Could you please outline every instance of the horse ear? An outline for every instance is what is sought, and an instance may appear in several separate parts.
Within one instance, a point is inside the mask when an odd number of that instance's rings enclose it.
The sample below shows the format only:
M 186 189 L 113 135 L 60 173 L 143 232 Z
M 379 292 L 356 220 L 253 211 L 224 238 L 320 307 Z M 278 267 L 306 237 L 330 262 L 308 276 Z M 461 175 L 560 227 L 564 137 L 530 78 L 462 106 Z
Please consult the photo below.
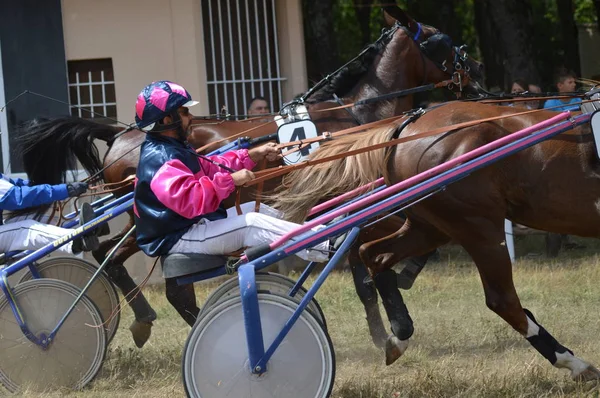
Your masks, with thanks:
M 395 5 L 393 6 L 383 6 L 384 13 L 384 17 L 388 25 L 393 25 L 396 21 L 407 27 L 411 32 L 416 33 L 418 30 L 417 22 L 400 8 Z

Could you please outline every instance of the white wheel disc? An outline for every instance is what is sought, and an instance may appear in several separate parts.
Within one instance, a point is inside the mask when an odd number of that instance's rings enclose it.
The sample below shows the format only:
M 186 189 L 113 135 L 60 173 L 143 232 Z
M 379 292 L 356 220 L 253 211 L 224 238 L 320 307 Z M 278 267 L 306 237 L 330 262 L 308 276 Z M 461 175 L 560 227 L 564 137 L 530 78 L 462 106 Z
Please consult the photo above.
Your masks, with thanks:
M 255 278 L 257 289 L 259 291 L 267 292 L 278 295 L 286 296 L 290 290 L 295 284 L 293 280 L 277 273 L 256 273 Z M 199 316 L 211 310 L 213 306 L 229 298 L 240 295 L 238 278 L 233 278 L 226 281 L 214 290 L 208 297 L 202 308 Z M 322 309 L 314 297 L 309 303 L 307 307 L 310 312 L 326 327 L 326 321 Z M 307 291 L 304 287 L 301 287 L 294 297 L 287 297 L 299 303 L 305 295 Z
M 37 265 L 37 269 L 42 278 L 48 278 L 62 280 L 68 282 L 81 289 L 84 287 L 96 271 L 97 267 L 91 263 L 85 260 L 73 257 L 58 257 L 51 258 Z M 87 291 L 86 296 L 91 299 L 98 309 L 104 321 L 112 315 L 111 321 L 105 326 L 107 335 L 107 342 L 110 342 L 116 333 L 120 320 L 120 313 L 117 309 L 119 306 L 119 299 L 118 294 L 114 286 L 105 273 L 101 273 Z M 20 278 L 19 283 L 32 279 L 34 278 L 29 270 Z
M 79 302 L 55 336 L 49 347 L 45 350 L 25 337 L 19 327 L 6 297 L 0 296 L 0 381 L 10 392 L 16 392 L 22 388 L 35 391 L 46 391 L 65 387 L 79 389 L 91 381 L 100 370 L 106 349 L 106 336 L 103 328 L 86 326 L 100 324 L 103 320 L 94 305 L 85 295 Z M 13 291 L 15 299 L 30 331 L 37 337 L 42 333 L 47 335 L 53 330 L 80 292 L 76 287 L 63 281 L 43 278 L 25 282 L 17 286 Z
M 333 386 L 335 371 L 335 358 L 333 348 L 326 330 L 310 313 L 304 311 L 267 364 L 267 372 L 259 376 L 253 375 L 249 368 L 248 355 L 241 302 L 240 297 L 233 297 L 218 304 L 205 314 L 199 317 L 189 336 L 184 350 L 183 363 L 183 378 L 186 392 L 190 397 L 211 398 L 234 397 L 239 398 L 259 397 L 264 398 L 299 398 L 328 397 Z M 268 294 L 259 294 L 259 304 L 263 333 L 263 338 L 266 350 L 297 307 L 297 303 L 285 297 Z

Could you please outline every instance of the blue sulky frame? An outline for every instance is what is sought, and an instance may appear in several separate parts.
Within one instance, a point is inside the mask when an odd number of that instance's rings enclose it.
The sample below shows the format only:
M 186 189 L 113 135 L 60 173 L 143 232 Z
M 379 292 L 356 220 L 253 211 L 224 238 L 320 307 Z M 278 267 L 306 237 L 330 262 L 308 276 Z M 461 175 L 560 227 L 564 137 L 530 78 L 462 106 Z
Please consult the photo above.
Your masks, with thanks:
M 589 121 L 590 115 L 584 114 L 541 130 L 440 173 L 408 188 L 392 194 L 381 201 L 365 208 L 316 232 L 308 232 L 301 235 L 298 240 L 288 243 L 242 265 L 238 268 L 238 273 L 248 350 L 250 369 L 254 374 L 261 374 L 267 371 L 267 363 L 332 270 L 343 257 L 357 237 L 360 231 L 360 227 L 381 213 L 392 210 L 404 205 L 410 205 L 420 198 L 433 193 L 479 169 Z M 301 250 L 312 247 L 318 243 L 348 231 L 347 237 L 300 302 L 298 306 L 269 347 L 265 348 L 263 342 L 262 329 L 255 278 L 255 272 Z M 44 349 L 48 348 L 57 332 L 95 278 L 103 270 L 101 265 L 97 271 L 51 333 L 47 335 L 34 336 L 27 327 L 12 296 L 7 280 L 8 276 L 28 266 L 54 250 L 93 228 L 103 224 L 131 208 L 133 203 L 132 193 L 105 205 L 108 199 L 104 198 L 94 204 L 104 206 L 96 210 L 96 214 L 105 209 L 114 208 L 109 212 L 76 229 L 70 234 L 32 253 L 26 253 L 25 257 L 0 271 L 0 286 L 7 298 L 20 327 L 27 338 Z M 189 280 L 179 279 L 180 284 L 225 274 L 225 267 L 204 273 Z M 314 263 L 309 265 L 289 294 L 293 297 L 314 267 Z M 325 220 L 334 218 L 333 213 L 343 212 L 352 204 L 347 204 L 320 216 Z M 241 139 L 211 154 L 222 153 L 245 144 Z M 349 202 L 355 203 L 385 189 L 382 187 Z M 64 226 L 75 225 L 77 221 L 73 220 Z
M 267 364 L 271 357 L 329 274 L 358 236 L 361 226 L 377 215 L 414 202 L 425 195 L 433 193 L 479 169 L 589 121 L 590 115 L 584 114 L 543 129 L 450 169 L 389 197 L 328 226 L 321 230 L 303 235 L 301 240 L 289 243 L 247 263 L 240 266 L 238 272 L 248 349 L 250 371 L 255 374 L 261 374 L 267 371 Z M 262 329 L 255 278 L 255 272 L 301 250 L 311 247 L 328 238 L 350 231 L 344 242 L 303 298 L 295 311 L 266 351 L 263 343 Z M 336 210 L 343 211 L 347 205 Z M 291 291 L 297 291 L 297 285 Z
M 58 248 L 87 232 L 105 223 L 130 209 L 133 203 L 132 198 L 130 200 L 116 206 L 109 212 L 93 220 L 74 230 L 69 234 L 33 252 L 26 252 L 25 256 L 14 263 L 0 270 L 0 287 L 5 294 L 21 330 L 28 339 L 39 346 L 43 349 L 47 349 L 51 343 L 59 329 L 93 282 L 102 271 L 104 267 L 100 266 L 80 293 L 76 299 L 66 312 L 54 329 L 47 335 L 43 333 L 39 336 L 33 335 L 27 326 L 15 300 L 8 282 L 7 277 L 15 273 L 28 266 L 33 270 L 36 268 L 30 265 L 49 254 Z
M 131 209 L 133 205 L 133 192 L 106 203 L 115 197 L 111 194 L 99 199 L 91 203 L 97 218 L 74 230 L 73 232 L 35 251 L 30 250 L 21 252 L 14 252 L 6 253 L 5 258 L 20 259 L 9 266 L 0 269 L 0 288 L 5 295 L 20 328 L 25 336 L 31 341 L 43 349 L 47 349 L 50 345 L 58 331 L 77 304 L 97 277 L 102 271 L 108 260 L 114 252 L 116 248 L 111 252 L 105 261 L 96 271 L 63 316 L 54 329 L 47 335 L 43 333 L 37 336 L 30 332 L 15 300 L 7 280 L 9 276 L 28 266 L 35 280 L 41 277 L 35 266 L 35 262 L 81 235 L 106 223 L 110 220 Z M 214 151 L 210 155 L 220 154 L 236 148 L 247 148 L 254 144 L 270 139 L 271 136 L 251 140 L 247 138 L 241 138 Z M 68 221 L 63 224 L 63 228 L 71 228 L 77 225 L 79 221 L 75 212 L 66 215 Z M 132 228 L 126 236 L 132 233 Z

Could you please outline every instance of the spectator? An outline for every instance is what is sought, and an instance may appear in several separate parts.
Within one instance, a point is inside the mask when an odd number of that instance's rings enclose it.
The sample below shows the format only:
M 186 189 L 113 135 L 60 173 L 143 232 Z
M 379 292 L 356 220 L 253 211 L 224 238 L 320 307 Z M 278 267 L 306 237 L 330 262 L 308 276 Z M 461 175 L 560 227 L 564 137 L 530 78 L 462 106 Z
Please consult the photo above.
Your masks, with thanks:
M 515 79 L 511 87 L 511 94 L 517 94 L 527 92 L 528 90 L 529 85 L 528 84 L 525 80 L 521 79 Z
M 523 79 L 518 78 L 514 80 L 511 86 L 511 94 L 519 94 L 528 93 L 530 85 Z M 529 109 L 533 109 L 532 104 L 528 101 L 515 101 L 517 102 L 512 102 L 507 105 L 510 106 L 524 107 Z
M 267 101 L 264 97 L 258 96 L 251 99 L 248 110 L 247 111 L 247 115 L 251 116 L 258 115 L 262 115 L 269 114 L 270 112 L 269 106 Z
M 555 82 L 559 93 L 571 93 L 576 90 L 575 73 L 566 69 L 562 69 L 555 75 Z M 581 98 L 568 98 L 564 99 L 551 99 L 546 101 L 543 108 L 552 108 L 553 111 L 564 111 L 568 110 L 573 111 L 579 111 L 580 109 Z M 561 233 L 560 237 L 562 241 L 562 247 L 567 250 L 578 249 L 582 249 L 586 246 L 571 241 L 570 236 Z M 549 233 L 546 241 L 553 236 L 558 235 Z
M 573 93 L 576 89 L 575 74 L 571 71 L 562 68 L 555 76 L 555 82 L 559 93 Z M 544 109 L 550 108 L 554 111 L 564 111 L 568 110 L 573 111 L 579 111 L 580 108 L 581 98 L 566 98 L 564 99 L 551 99 L 546 101 L 544 105 Z

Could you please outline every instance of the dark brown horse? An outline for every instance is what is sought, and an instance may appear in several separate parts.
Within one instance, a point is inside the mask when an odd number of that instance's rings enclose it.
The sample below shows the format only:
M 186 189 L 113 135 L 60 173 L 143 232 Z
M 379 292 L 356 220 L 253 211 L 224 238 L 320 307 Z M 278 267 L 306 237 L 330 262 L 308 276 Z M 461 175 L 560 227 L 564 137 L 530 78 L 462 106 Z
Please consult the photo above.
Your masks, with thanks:
M 452 240 L 458 243 L 470 254 L 481 276 L 487 306 L 506 321 L 555 366 L 570 369 L 572 378 L 582 380 L 600 379 L 600 372 L 556 341 L 527 310 L 522 307 L 513 282 L 511 261 L 505 244 L 504 219 L 541 230 L 587 237 L 600 237 L 600 214 L 597 203 L 600 198 L 600 166 L 587 123 L 473 173 L 406 211 L 407 219 L 402 228 L 387 237 L 363 244 L 360 249 L 360 256 L 376 279 L 398 262 L 408 257 L 423 254 Z M 554 116 L 555 112 L 544 111 L 507 118 L 408 142 L 387 150 L 374 151 L 319 167 L 296 171 L 285 180 L 289 190 L 283 190 L 276 206 L 298 221 L 325 193 L 333 195 L 383 175 L 389 185 L 397 183 L 501 137 Z M 515 113 L 518 109 L 473 103 L 451 103 L 429 111 L 401 132 L 401 138 L 462 122 Z M 388 140 L 397 132 L 395 127 L 345 137 L 324 144 L 312 157 L 318 158 L 348 151 L 350 147 L 361 147 Z M 407 347 L 414 328 L 406 310 L 405 323 L 392 325 L 396 339 L 387 346 L 388 364 L 397 359 Z M 360 175 L 365 179 L 346 180 L 344 176 L 355 176 L 356 167 L 362 168 Z M 311 190 L 305 189 L 310 180 Z
M 459 75 L 466 78 L 465 70 L 469 68 L 471 77 L 479 78 L 482 68 L 480 64 L 465 57 L 464 53 L 452 46 L 449 38 L 430 26 L 418 24 L 397 7 L 386 7 L 387 19 L 394 24 L 377 42 L 366 48 L 358 58 L 333 75 L 330 80 L 313 92 L 306 100 L 312 118 L 321 131 L 333 131 L 397 114 L 413 107 L 412 96 L 395 97 L 354 107 L 349 111 L 344 109 L 328 110 L 338 106 L 338 102 L 329 101 L 334 95 L 340 98 L 342 103 L 349 103 L 421 85 L 455 79 L 454 89 L 470 89 L 466 81 L 460 82 Z M 104 181 L 109 183 L 121 181 L 135 173 L 138 160 L 138 148 L 144 140 L 144 133 L 135 130 L 114 138 L 115 132 L 107 128 L 102 135 L 111 146 L 104 160 L 105 169 L 103 173 Z M 194 128 L 188 140 L 196 147 L 228 137 L 260 125 L 259 123 L 200 120 L 201 125 Z M 387 337 L 377 306 L 377 296 L 373 288 L 362 284 L 367 272 L 355 272 L 355 283 L 367 311 L 373 340 L 381 344 Z M 106 271 L 125 294 L 138 290 L 136 285 L 122 265 L 125 260 L 139 250 L 132 237 L 118 252 Z M 188 323 L 193 324 L 197 310 L 192 286 L 176 287 L 173 281 L 167 281 L 167 297 Z M 156 315 L 140 293 L 131 303 L 139 323 L 149 323 Z M 403 223 L 398 219 L 391 219 L 377 229 L 362 236 L 367 241 L 382 237 L 397 230 Z M 120 234 L 102 243 L 101 248 L 93 254 L 98 261 L 104 260 L 106 254 L 133 224 L 132 218 L 129 224 Z M 249 132 L 245 135 L 256 137 L 266 135 L 275 131 L 275 123 Z M 354 270 L 362 270 L 357 245 L 349 256 Z M 30 146 L 45 135 L 39 129 L 30 135 Z M 50 151 L 55 156 L 60 156 L 62 148 L 56 148 Z M 127 187 L 117 194 L 129 192 L 132 187 Z M 249 190 L 245 194 L 253 198 L 253 192 Z

